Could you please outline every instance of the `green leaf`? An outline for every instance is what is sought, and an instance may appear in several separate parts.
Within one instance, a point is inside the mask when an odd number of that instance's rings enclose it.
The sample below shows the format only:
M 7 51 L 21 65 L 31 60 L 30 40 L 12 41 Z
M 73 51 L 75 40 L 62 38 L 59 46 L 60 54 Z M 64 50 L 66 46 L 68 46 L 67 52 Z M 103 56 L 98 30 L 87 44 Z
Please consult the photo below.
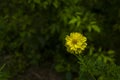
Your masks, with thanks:
M 94 29 L 93 30 L 99 33 L 100 32 L 100 28 L 96 25 L 95 25 L 90 26 Z
M 35 3 L 40 4 L 40 0 L 33 0 Z
M 69 24 L 75 24 L 77 22 L 77 18 L 75 17 L 73 17 L 69 22 Z
M 56 0 L 53 2 L 54 7 L 57 8 L 58 8 L 59 4 L 60 3 Z
M 115 53 L 115 51 L 114 50 L 110 50 L 109 49 L 108 54 L 112 54 L 111 55 Z

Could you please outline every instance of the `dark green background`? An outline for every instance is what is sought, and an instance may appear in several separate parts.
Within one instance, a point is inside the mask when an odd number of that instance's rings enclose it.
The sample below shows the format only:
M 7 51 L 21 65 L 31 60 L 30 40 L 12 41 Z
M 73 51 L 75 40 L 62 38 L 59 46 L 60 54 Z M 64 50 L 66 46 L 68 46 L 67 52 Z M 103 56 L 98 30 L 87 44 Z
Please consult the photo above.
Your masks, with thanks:
M 52 69 L 52 71 L 58 72 L 59 76 L 63 76 L 64 77 L 66 76 L 65 80 L 76 80 L 72 78 L 74 78 L 78 77 L 78 68 L 77 59 L 72 55 L 67 52 L 65 46 L 64 47 L 65 40 L 65 36 L 72 32 L 79 32 L 86 36 L 88 45 L 85 51 L 83 52 L 84 54 L 89 53 L 89 49 L 94 49 L 93 53 L 99 53 L 99 49 L 101 49 L 101 53 L 105 53 L 108 51 L 113 51 L 114 53 L 114 57 L 112 57 L 117 65 L 120 65 L 120 10 L 120 1 L 118 0 L 1 0 L 0 3 L 0 65 L 6 64 L 4 68 L 3 67 L 3 71 L 7 72 L 9 76 L 9 80 L 20 80 L 24 80 L 24 76 L 20 79 L 19 76 L 27 74 L 29 74 L 28 70 L 32 68 L 33 70 L 37 67 L 39 69 L 43 68 L 43 67 Z M 33 79 L 29 77 L 30 78 L 26 78 L 26 80 L 36 80 L 38 79 Z

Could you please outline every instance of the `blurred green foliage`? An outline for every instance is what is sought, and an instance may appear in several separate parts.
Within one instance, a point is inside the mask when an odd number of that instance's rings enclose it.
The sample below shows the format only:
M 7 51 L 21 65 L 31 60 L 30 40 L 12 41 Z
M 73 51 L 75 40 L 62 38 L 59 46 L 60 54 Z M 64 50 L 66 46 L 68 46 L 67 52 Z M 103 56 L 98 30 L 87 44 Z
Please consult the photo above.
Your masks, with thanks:
M 64 39 L 67 34 L 71 32 L 75 32 L 76 31 L 85 34 L 88 40 L 88 47 L 84 53 L 83 54 L 89 53 L 89 49 L 91 53 L 91 55 L 97 56 L 99 60 L 104 60 L 105 63 L 110 62 L 115 64 L 120 65 L 119 59 L 120 55 L 120 35 L 119 37 L 120 29 L 120 9 L 119 11 L 120 4 L 119 6 L 120 1 L 118 0 L 111 1 L 109 0 L 1 0 L 0 3 L 0 63 L 1 65 L 5 63 L 6 65 L 6 70 L 11 73 L 10 74 L 11 78 L 8 80 L 12 79 L 13 80 L 15 76 L 17 80 L 19 80 L 16 76 L 19 75 L 24 72 L 27 68 L 34 66 L 40 66 L 45 65 L 50 66 L 54 69 L 59 72 L 63 72 L 66 77 L 66 80 L 70 80 L 78 73 L 78 69 L 79 69 L 78 65 L 76 64 L 77 60 L 74 56 L 71 55 L 66 52 L 66 48 L 64 46 Z M 100 77 L 100 80 L 104 80 L 102 79 L 104 75 Z M 115 68 L 110 68 L 110 70 L 117 69 Z M 71 76 L 71 78 L 68 78 L 67 76 Z M 48 65 L 47 65 L 49 62 L 50 65 Z M 3 80 L 5 79 L 0 79 Z
M 0 79 L 3 80 L 8 80 L 9 76 L 9 72 L 8 71 L 4 71 L 6 70 L 4 69 L 6 65 L 7 64 L 3 64 L 0 68 Z

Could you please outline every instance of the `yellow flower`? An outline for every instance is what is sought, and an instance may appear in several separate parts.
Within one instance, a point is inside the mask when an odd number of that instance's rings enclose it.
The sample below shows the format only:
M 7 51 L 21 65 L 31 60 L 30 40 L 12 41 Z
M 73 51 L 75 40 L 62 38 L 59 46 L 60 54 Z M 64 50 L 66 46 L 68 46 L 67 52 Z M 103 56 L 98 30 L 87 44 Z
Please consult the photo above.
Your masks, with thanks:
M 66 41 L 65 46 L 67 47 L 67 51 L 71 53 L 79 54 L 80 53 L 85 49 L 87 45 L 86 40 L 87 42 L 87 38 L 81 34 L 77 32 L 72 32 L 74 33 L 70 33 L 70 37 L 68 34 L 65 39 Z

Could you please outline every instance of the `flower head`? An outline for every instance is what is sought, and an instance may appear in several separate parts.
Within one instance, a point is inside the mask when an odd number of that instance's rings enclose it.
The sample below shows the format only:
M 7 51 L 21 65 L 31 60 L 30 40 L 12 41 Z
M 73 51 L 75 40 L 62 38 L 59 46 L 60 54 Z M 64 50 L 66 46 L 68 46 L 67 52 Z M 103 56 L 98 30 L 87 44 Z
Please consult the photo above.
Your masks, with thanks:
M 87 42 L 87 38 L 81 34 L 77 32 L 72 32 L 74 33 L 70 33 L 70 37 L 68 34 L 65 39 L 66 41 L 65 46 L 67 47 L 67 51 L 71 53 L 75 53 L 78 54 L 82 52 L 86 47 L 87 45 L 86 40 Z

